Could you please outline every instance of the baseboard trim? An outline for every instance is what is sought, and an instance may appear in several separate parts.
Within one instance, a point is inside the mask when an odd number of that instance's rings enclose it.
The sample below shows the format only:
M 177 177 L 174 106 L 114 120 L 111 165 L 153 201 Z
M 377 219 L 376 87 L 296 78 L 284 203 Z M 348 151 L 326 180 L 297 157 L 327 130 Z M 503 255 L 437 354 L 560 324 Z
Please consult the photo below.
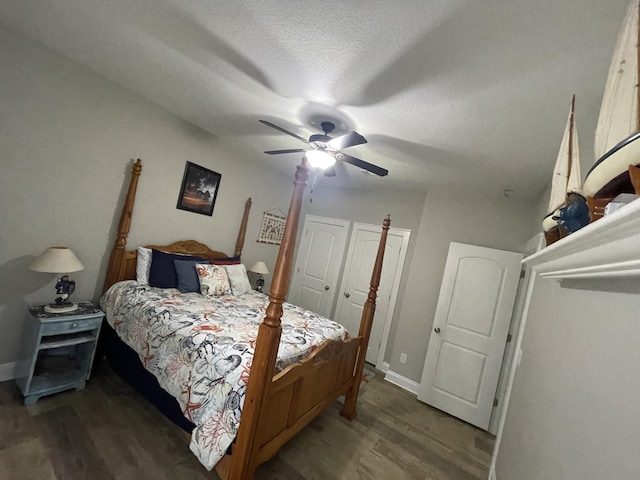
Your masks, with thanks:
M 27 375 L 29 370 L 30 365 L 30 361 L 26 360 L 21 361 L 5 363 L 6 364 L 0 364 L 0 382 L 8 381 L 17 378 L 22 377 Z
M 419 390 L 420 384 L 398 374 L 388 369 L 385 376 L 385 380 L 406 390 L 411 393 L 417 395 Z
M 383 373 L 387 373 L 389 371 L 390 365 L 388 362 L 383 362 L 381 367 L 380 369 Z
M 11 380 L 16 378 L 16 374 L 17 362 L 11 362 L 9 363 L 0 364 L 0 382 Z

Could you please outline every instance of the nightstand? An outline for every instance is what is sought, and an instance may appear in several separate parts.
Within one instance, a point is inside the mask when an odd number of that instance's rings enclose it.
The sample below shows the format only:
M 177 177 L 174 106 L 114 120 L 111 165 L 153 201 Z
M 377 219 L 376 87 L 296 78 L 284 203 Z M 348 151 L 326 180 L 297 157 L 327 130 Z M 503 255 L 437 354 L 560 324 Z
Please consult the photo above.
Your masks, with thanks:
M 31 405 L 37 402 L 40 397 L 70 389 L 80 390 L 84 388 L 89 377 L 104 313 L 95 305 L 90 302 L 79 302 L 77 311 L 57 314 L 45 312 L 43 306 L 29 308 L 28 328 L 25 337 L 25 347 L 28 353 L 25 357 L 32 356 L 27 374 L 16 380 L 24 398 L 25 405 Z

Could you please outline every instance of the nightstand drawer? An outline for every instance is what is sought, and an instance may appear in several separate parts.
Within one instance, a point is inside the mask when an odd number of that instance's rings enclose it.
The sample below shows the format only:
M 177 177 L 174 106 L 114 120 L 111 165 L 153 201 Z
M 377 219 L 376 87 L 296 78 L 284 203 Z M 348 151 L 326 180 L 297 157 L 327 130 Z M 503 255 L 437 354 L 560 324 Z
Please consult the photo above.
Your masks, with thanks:
M 100 316 L 95 318 L 72 320 L 60 322 L 53 322 L 42 324 L 42 336 L 54 335 L 92 330 L 97 328 L 101 325 L 102 316 Z

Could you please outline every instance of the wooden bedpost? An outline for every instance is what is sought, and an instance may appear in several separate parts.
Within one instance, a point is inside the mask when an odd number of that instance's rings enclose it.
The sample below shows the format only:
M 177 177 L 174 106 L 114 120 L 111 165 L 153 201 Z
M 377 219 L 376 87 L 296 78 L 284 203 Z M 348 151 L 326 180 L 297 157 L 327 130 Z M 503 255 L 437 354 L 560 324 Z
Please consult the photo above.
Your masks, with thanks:
M 288 291 L 288 286 L 295 247 L 295 243 L 303 195 L 309 171 L 306 158 L 303 158 L 296 172 L 292 197 L 270 289 L 269 304 L 266 310 L 266 315 L 259 328 L 251 370 L 239 429 L 231 458 L 232 462 L 229 479 L 238 480 L 252 479 L 256 467 L 254 455 L 259 446 L 256 441 L 256 433 L 262 411 L 266 404 L 275 370 L 275 366 L 281 333 L 282 304 Z
M 132 167 L 130 181 L 119 223 L 117 236 L 110 258 L 103 288 L 103 293 L 112 285 L 119 280 L 120 275 L 126 248 L 126 241 L 130 228 L 138 181 L 142 168 L 141 160 L 138 158 Z
M 239 230 L 235 249 L 234 256 L 241 256 L 245 239 L 246 230 L 248 222 L 249 213 L 252 205 L 252 200 L 250 196 L 245 204 L 245 207 L 241 223 L 240 230 Z
M 356 373 L 353 385 L 346 395 L 344 404 L 340 414 L 351 421 L 356 415 L 356 406 L 368 344 L 375 312 L 377 292 L 380 282 L 381 274 L 388 231 L 391 224 L 390 215 L 387 215 L 383 222 L 382 233 L 371 279 L 370 288 L 367 300 L 364 306 L 358 336 L 362 337 L 362 343 L 359 348 L 358 358 L 356 364 Z

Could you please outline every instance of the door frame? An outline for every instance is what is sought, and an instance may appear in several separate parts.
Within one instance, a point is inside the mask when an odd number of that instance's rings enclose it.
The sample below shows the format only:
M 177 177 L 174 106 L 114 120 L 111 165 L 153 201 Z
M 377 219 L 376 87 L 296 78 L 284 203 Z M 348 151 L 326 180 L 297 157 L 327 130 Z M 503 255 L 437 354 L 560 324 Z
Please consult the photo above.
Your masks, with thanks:
M 389 301 L 389 306 L 384 321 L 380 346 L 375 366 L 380 369 L 383 365 L 393 317 L 395 310 L 398 295 L 411 233 L 410 229 L 394 227 L 389 227 L 388 235 L 396 235 L 402 237 L 402 242 L 400 250 L 398 263 L 394 275 Z M 355 245 L 356 231 L 363 230 L 381 234 L 382 233 L 380 225 L 353 222 L 348 245 L 345 264 L 342 273 L 340 283 L 340 291 L 344 293 L 346 286 L 347 272 L 351 266 Z M 344 297 L 339 297 L 336 303 L 334 311 L 334 318 L 339 309 Z
M 323 223 L 331 225 L 343 227 L 345 234 L 345 240 L 339 264 L 336 268 L 335 273 L 335 285 L 331 285 L 332 296 L 327 315 L 325 315 L 328 319 L 335 315 L 336 298 L 338 287 L 341 283 L 343 270 L 342 270 L 345 259 L 346 244 L 350 241 L 351 229 L 351 222 L 348 220 L 310 214 L 306 214 L 302 230 L 301 231 L 299 245 L 297 249 L 295 259 L 292 270 L 290 284 L 292 288 L 301 288 L 300 283 L 295 281 L 298 274 L 300 255 L 303 251 L 303 247 L 307 247 L 305 240 L 307 230 L 310 222 Z M 293 295 L 287 295 L 288 298 Z
M 507 386 L 510 373 L 513 367 L 514 355 L 517 350 L 516 345 L 516 338 L 518 334 L 521 321 L 523 316 L 525 304 L 533 274 L 532 268 L 523 263 L 521 272 L 525 275 L 521 277 L 517 293 L 509 331 L 513 341 L 507 343 L 495 397 L 497 400 L 497 405 L 493 409 L 488 429 L 489 433 L 496 435 L 502 412 L 504 408 Z M 544 247 L 544 240 L 542 234 L 539 234 L 530 239 L 525 246 L 524 251 L 525 256 L 529 256 Z
M 522 289 L 525 292 L 522 304 L 522 308 L 515 312 L 514 325 L 513 331 L 517 331 L 510 361 L 505 366 L 508 370 L 508 375 L 504 395 L 500 402 L 502 406 L 498 415 L 494 408 L 494 413 L 498 417 L 496 437 L 491 461 L 489 479 L 496 479 L 496 474 L 495 470 L 498 453 L 502 438 L 503 431 L 516 372 L 521 360 L 522 354 L 521 346 L 530 304 L 537 275 L 532 269 L 526 287 Z M 524 252 L 526 257 L 544 248 L 545 244 L 544 236 L 542 233 L 538 233 L 525 244 Z

